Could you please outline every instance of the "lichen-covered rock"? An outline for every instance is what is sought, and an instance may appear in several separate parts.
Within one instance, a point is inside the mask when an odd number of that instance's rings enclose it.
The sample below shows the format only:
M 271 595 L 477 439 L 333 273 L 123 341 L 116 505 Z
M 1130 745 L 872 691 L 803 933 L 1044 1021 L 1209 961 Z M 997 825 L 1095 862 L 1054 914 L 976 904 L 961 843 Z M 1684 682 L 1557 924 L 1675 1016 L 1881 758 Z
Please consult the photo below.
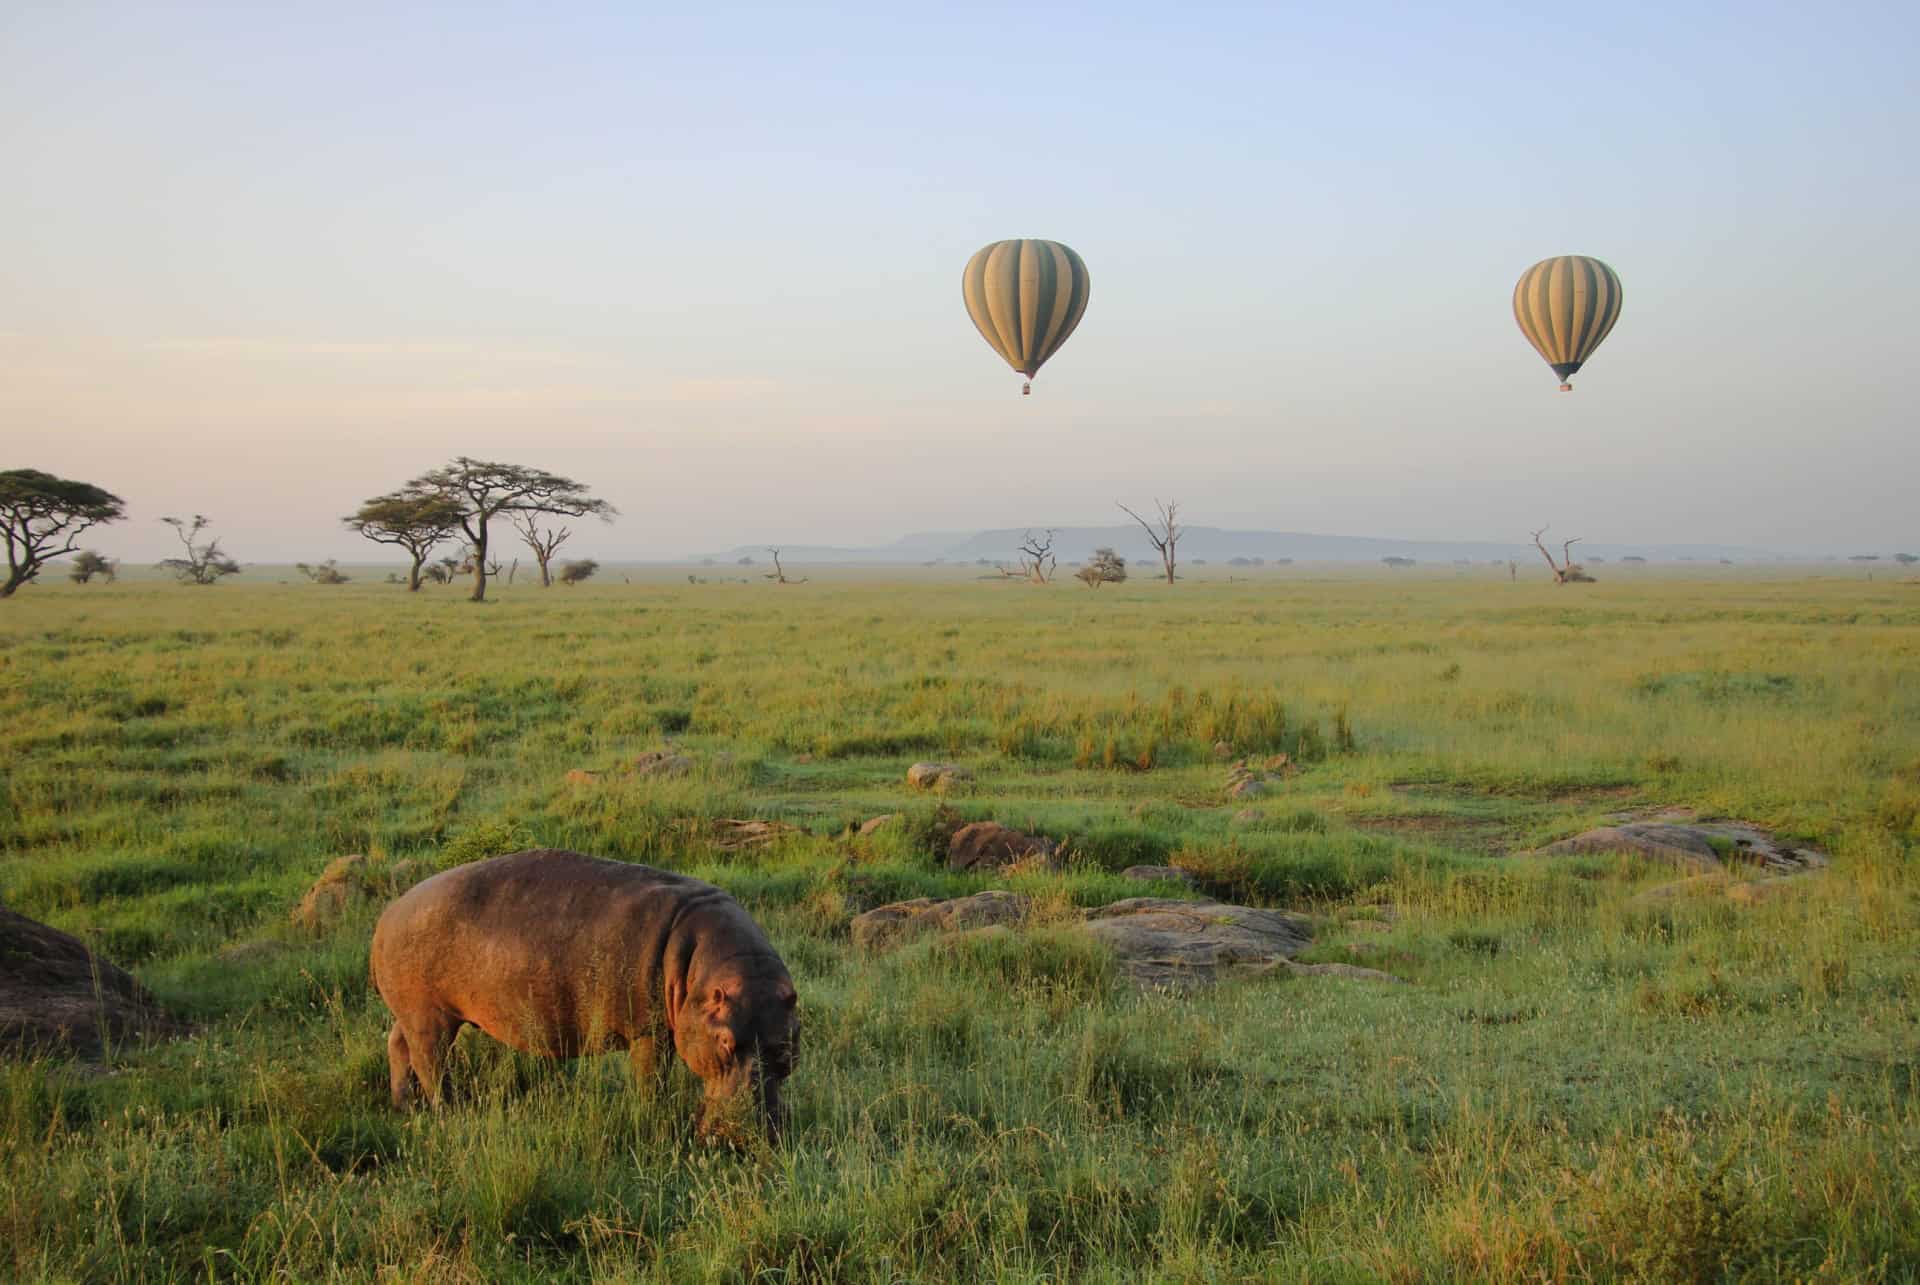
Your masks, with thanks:
M 1120 871 L 1120 877 L 1144 882 L 1161 881 L 1179 882 L 1191 886 L 1196 883 L 1195 877 L 1188 871 L 1173 866 L 1135 865 Z
M 1653 819 L 1605 826 L 1549 844 L 1527 855 L 1539 856 L 1584 855 L 1632 855 L 1703 874 L 1722 870 L 1729 864 L 1746 864 L 1767 872 L 1783 874 L 1798 873 L 1827 866 L 1828 858 L 1816 849 L 1784 845 L 1763 828 L 1735 821 L 1684 821 Z
M 1311 943 L 1311 924 L 1304 916 L 1215 902 L 1144 897 L 1127 899 L 1092 911 L 1084 924 L 1087 933 L 1111 947 L 1137 985 L 1152 989 L 1187 991 L 1212 983 L 1223 974 L 1288 960 Z
M 76 938 L 0 906 L 0 1054 L 34 1057 L 70 1053 L 92 1061 L 102 1058 L 113 1043 L 140 1038 L 157 1038 L 187 1033 L 188 1025 L 170 1016 L 130 974 L 94 954 Z
M 944 790 L 958 783 L 970 782 L 975 778 L 969 770 L 957 764 L 932 762 L 914 763 L 907 771 L 907 783 L 912 788 L 926 790 Z
M 882 949 L 931 932 L 951 932 L 1019 922 L 1028 914 L 1031 904 L 1027 897 L 1003 890 L 990 890 L 967 897 L 947 899 L 921 898 L 883 906 L 853 918 L 849 931 L 855 944 L 871 949 Z
M 965 825 L 954 833 L 949 843 L 948 866 L 956 872 L 989 871 L 1034 858 L 1049 863 L 1055 854 L 1055 845 L 1047 838 L 1029 835 L 989 820 Z
M 637 775 L 649 777 L 678 778 L 688 775 L 695 766 L 692 758 L 669 750 L 656 750 L 643 753 L 633 761 L 632 770 Z
M 368 860 L 364 855 L 354 854 L 337 858 L 328 864 L 317 881 L 308 890 L 292 913 L 292 922 L 311 931 L 322 931 L 337 922 L 351 905 L 374 892 Z

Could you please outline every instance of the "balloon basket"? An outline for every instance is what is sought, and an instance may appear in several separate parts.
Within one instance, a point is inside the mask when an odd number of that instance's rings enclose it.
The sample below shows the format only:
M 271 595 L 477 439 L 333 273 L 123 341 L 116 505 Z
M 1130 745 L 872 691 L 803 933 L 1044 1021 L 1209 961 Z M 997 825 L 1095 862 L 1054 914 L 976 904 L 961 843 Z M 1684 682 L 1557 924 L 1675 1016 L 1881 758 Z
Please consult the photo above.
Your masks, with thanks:
M 1031 382 L 1023 382 L 1022 391 L 1022 396 L 1031 396 Z
M 1572 391 L 1572 385 L 1569 383 L 1564 383 L 1559 386 L 1559 391 L 1563 393 L 1568 393 Z

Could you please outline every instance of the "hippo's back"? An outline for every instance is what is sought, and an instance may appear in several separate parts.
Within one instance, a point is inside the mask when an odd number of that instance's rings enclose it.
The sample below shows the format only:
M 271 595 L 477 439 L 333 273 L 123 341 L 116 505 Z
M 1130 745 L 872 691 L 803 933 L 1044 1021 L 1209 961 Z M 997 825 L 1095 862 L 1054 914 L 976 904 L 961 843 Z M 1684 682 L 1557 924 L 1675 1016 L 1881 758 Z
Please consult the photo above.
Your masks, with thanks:
M 498 856 L 445 871 L 420 883 L 389 905 L 375 929 L 370 961 L 375 984 L 394 1011 L 429 1009 L 451 1013 L 499 1034 L 483 1017 L 507 1002 L 530 1005 L 544 1025 L 567 1029 L 594 1011 L 631 1008 L 635 989 L 651 992 L 661 975 L 677 929 L 690 913 L 731 901 L 724 892 L 705 882 L 651 867 L 595 858 L 564 850 L 544 849 Z

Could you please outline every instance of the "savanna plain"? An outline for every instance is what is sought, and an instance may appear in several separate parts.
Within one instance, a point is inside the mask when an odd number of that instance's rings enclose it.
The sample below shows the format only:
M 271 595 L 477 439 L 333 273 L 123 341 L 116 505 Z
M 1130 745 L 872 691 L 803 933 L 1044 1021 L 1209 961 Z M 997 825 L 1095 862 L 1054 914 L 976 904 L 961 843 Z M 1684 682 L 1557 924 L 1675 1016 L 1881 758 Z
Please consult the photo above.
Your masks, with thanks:
M 1032 587 L 942 570 L 829 574 L 787 587 L 612 573 L 580 587 L 496 587 L 493 602 L 377 584 L 38 584 L 0 608 L 0 902 L 85 938 L 195 1026 L 184 1039 L 111 1049 L 104 1069 L 53 1059 L 0 1063 L 0 1276 L 24 1280 L 1166 1280 L 1915 1279 L 1920 1252 L 1920 584 L 1803 571 L 1623 572 L 1581 587 L 1494 572 L 1277 571 L 1262 579 Z M 639 1089 L 620 1055 L 552 1065 L 463 1034 L 445 1109 L 397 1113 L 387 1100 L 386 1011 L 367 981 L 380 878 L 541 845 L 672 867 L 721 884 L 764 925 L 799 983 L 804 1039 L 779 1145 L 712 1146 L 694 1133 L 699 1086 L 682 1068 L 657 1092 Z M 1306 962 L 1362 962 L 1402 981 L 1268 973 L 1182 995 L 1146 992 L 1070 922 L 1078 909 L 1146 893 L 1287 908 L 1314 918 Z M 1668 808 L 1759 823 L 1832 859 L 1769 896 L 1645 895 L 1677 874 L 1627 857 L 1521 855 L 1617 816 Z M 885 902 L 1011 886 L 1039 907 L 1024 929 L 928 937 L 882 953 L 852 943 L 850 918 Z M 945 834 L 985 818 L 1059 840 L 1065 868 L 951 874 Z M 329 862 L 364 853 L 377 890 L 315 928 L 290 914 Z M 1257 800 L 1228 800 L 1223 759 L 1287 755 L 1294 769 Z M 922 758 L 958 762 L 974 774 L 940 795 L 909 790 L 905 769 Z M 762 847 L 724 848 L 723 818 L 792 825 Z M 677 779 L 632 771 L 636 757 L 670 745 L 695 765 Z M 1136 863 L 1183 868 L 1198 886 L 1120 879 Z M 903 819 L 864 838 L 855 827 L 885 812 Z

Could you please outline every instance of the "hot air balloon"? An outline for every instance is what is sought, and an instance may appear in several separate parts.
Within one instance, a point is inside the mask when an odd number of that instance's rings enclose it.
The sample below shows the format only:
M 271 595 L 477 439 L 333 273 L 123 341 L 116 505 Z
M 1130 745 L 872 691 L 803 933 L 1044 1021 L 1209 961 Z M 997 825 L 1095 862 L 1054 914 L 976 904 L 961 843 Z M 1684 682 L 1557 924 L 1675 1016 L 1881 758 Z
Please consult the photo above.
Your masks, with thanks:
M 1017 239 L 994 242 L 972 255 L 963 272 L 963 299 L 971 319 L 990 346 L 1029 382 L 1023 384 L 1023 395 L 1030 394 L 1032 378 L 1073 332 L 1086 310 L 1090 286 L 1088 271 L 1078 254 L 1061 243 L 1037 239 Z
M 1562 381 L 1560 391 L 1571 391 L 1570 377 L 1585 363 L 1617 322 L 1622 305 L 1622 288 L 1619 278 L 1605 262 L 1584 256 L 1568 255 L 1544 259 L 1527 270 L 1514 288 L 1513 309 L 1521 331 Z

